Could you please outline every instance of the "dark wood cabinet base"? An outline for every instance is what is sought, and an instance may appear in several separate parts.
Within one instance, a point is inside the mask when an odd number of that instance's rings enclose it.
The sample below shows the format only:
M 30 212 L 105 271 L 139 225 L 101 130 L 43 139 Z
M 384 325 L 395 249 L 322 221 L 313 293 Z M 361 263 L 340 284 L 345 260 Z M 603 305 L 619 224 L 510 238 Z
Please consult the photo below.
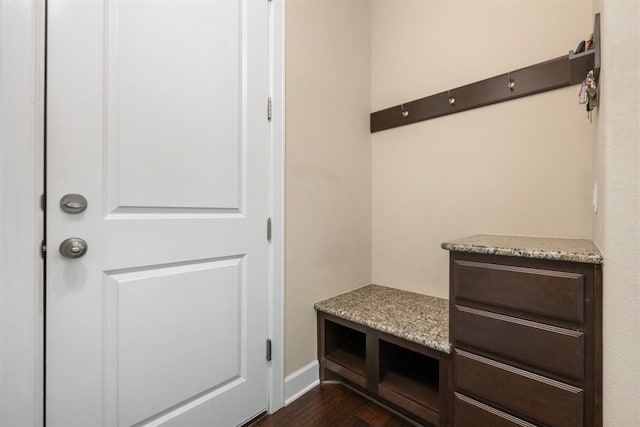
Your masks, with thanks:
M 601 397 L 602 377 L 602 335 L 601 322 L 602 268 L 597 264 L 456 252 L 452 252 L 450 262 L 450 337 L 454 348 L 453 425 L 461 427 L 498 426 L 602 427 Z
M 450 400 L 448 391 L 450 379 L 450 355 L 355 323 L 323 312 L 318 312 L 318 326 L 320 373 L 321 381 L 343 380 L 374 398 L 422 424 L 444 427 L 449 425 Z

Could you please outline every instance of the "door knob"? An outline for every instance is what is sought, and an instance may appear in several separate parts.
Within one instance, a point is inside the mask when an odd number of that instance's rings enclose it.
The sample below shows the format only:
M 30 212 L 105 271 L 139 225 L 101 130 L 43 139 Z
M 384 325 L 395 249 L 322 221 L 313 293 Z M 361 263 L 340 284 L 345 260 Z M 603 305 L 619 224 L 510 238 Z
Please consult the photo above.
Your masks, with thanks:
M 80 238 L 68 238 L 61 243 L 59 249 L 60 252 L 64 257 L 73 259 L 82 257 L 87 251 L 88 247 L 86 241 Z

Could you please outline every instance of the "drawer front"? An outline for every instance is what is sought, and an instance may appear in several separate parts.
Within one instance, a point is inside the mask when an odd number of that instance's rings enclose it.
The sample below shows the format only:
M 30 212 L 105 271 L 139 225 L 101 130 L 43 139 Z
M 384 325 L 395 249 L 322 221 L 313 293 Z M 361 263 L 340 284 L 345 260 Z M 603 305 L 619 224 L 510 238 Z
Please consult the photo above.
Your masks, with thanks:
M 456 390 L 491 403 L 525 417 L 549 426 L 559 427 L 582 426 L 583 414 L 583 391 L 575 387 L 565 384 L 470 353 L 460 350 L 456 350 L 454 358 L 454 379 Z
M 455 392 L 454 405 L 454 427 L 537 427 L 535 425 L 479 402 L 461 394 Z
M 584 376 L 584 333 L 475 309 L 456 305 L 452 314 L 455 331 L 455 346 L 462 344 L 534 367 L 572 378 L 582 380 Z
M 454 297 L 554 318 L 582 323 L 584 319 L 584 276 L 580 274 L 475 262 L 459 260 L 454 260 Z

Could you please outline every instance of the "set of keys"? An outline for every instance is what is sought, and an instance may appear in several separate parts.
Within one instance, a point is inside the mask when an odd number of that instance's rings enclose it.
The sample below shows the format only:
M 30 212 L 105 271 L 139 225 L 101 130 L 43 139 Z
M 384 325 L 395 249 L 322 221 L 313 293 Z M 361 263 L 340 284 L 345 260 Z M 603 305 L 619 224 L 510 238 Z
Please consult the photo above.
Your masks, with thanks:
M 592 111 L 597 105 L 597 85 L 593 71 L 589 71 L 585 80 L 583 80 L 579 93 L 579 104 L 583 105 L 586 104 L 587 117 L 591 124 L 592 120 Z

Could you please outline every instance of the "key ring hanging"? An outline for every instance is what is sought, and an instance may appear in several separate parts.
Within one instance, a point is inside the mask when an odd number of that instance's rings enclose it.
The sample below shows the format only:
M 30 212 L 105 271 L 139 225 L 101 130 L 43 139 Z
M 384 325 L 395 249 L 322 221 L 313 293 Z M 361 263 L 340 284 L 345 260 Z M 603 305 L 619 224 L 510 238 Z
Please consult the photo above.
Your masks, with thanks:
M 587 74 L 586 78 L 582 82 L 579 93 L 578 100 L 579 104 L 586 104 L 587 117 L 591 123 L 592 117 L 592 111 L 598 104 L 598 97 L 597 99 L 598 90 L 597 83 L 595 79 L 594 71 L 590 70 Z

